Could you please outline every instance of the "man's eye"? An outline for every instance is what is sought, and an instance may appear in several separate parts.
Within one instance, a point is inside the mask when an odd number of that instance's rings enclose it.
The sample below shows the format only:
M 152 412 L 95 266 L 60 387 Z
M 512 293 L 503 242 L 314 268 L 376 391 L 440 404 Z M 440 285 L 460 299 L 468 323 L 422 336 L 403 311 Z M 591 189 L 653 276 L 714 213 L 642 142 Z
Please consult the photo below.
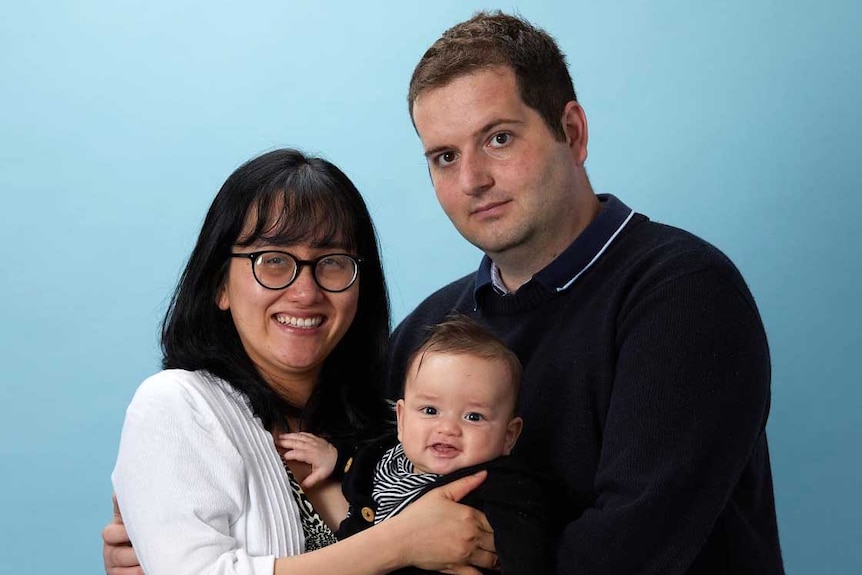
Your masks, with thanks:
M 450 164 L 455 161 L 456 157 L 456 153 L 449 151 L 440 154 L 435 157 L 435 164 L 440 167 L 444 167 Z
M 428 406 L 421 408 L 421 412 L 425 415 L 436 415 L 438 410 L 434 407 Z
M 472 422 L 477 422 L 481 421 L 485 418 L 482 414 L 474 412 L 473 412 L 466 414 L 465 419 Z
M 512 135 L 506 132 L 501 132 L 493 136 L 490 143 L 492 147 L 499 147 L 507 145 L 511 141 Z

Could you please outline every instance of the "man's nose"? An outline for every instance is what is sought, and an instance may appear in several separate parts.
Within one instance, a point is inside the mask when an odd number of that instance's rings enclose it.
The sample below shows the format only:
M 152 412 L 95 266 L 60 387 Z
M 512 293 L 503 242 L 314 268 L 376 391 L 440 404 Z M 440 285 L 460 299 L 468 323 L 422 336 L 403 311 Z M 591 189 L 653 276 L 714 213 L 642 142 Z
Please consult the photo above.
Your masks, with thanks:
M 460 182 L 463 193 L 467 195 L 478 195 L 492 186 L 494 182 L 489 168 L 488 161 L 482 154 L 477 153 L 475 154 L 464 154 L 461 159 L 460 168 Z

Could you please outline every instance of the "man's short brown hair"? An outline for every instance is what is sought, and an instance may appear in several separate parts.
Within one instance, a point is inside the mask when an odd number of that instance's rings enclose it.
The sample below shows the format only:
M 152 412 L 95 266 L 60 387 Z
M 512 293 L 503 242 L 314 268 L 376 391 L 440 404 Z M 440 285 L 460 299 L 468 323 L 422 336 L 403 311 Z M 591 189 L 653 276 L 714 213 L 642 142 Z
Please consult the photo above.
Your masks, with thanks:
M 521 98 L 525 104 L 538 112 L 556 138 L 563 142 L 566 136 L 561 123 L 562 112 L 568 102 L 577 100 L 573 84 L 567 68 L 565 57 L 551 36 L 522 18 L 496 12 L 478 12 L 470 19 L 448 29 L 425 53 L 413 72 L 408 93 L 409 111 L 412 119 L 415 100 L 426 90 L 441 87 L 459 77 L 485 69 L 502 66 L 512 69 L 515 75 Z

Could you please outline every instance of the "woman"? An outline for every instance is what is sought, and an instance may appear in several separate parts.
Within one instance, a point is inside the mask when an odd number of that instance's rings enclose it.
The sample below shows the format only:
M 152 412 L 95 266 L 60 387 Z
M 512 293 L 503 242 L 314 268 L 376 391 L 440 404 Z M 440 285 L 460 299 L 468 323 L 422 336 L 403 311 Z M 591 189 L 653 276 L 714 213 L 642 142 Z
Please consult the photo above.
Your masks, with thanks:
M 374 229 L 363 200 L 349 179 L 331 163 L 290 150 L 277 150 L 245 163 L 228 178 L 211 206 L 162 326 L 163 371 L 143 382 L 128 409 L 113 480 L 120 508 L 142 567 L 148 575 L 195 573 L 383 573 L 406 565 L 474 572 L 466 563 L 491 565 L 493 545 L 484 516 L 452 502 L 480 482 L 476 476 L 446 492 L 430 494 L 410 512 L 335 544 L 331 532 L 346 510 L 333 504 L 337 484 L 329 483 L 303 493 L 298 484 L 309 471 L 293 464 L 285 469 L 272 438 L 285 431 L 310 431 L 338 443 L 376 434 L 389 415 L 375 390 L 389 329 L 388 301 Z

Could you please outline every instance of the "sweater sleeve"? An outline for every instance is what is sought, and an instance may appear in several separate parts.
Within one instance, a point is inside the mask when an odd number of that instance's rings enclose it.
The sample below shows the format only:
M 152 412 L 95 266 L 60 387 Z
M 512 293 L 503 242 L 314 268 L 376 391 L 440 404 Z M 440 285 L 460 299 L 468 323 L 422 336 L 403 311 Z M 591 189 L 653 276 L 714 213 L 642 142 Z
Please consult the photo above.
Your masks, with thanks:
M 557 558 L 559 573 L 606 574 L 686 574 L 725 510 L 733 507 L 734 492 L 744 480 L 745 468 L 765 445 L 763 437 L 769 403 L 770 366 L 765 334 L 753 300 L 735 270 L 707 269 L 673 278 L 629 299 L 617 321 L 615 374 L 606 419 L 603 426 L 601 452 L 594 483 L 595 502 L 565 528 Z M 756 488 L 744 496 L 756 499 Z
M 517 466 L 509 464 L 508 457 L 499 459 L 490 469 L 486 479 L 476 492 L 481 504 L 476 506 L 484 512 L 494 531 L 495 543 L 503 574 L 508 575 L 528 575 L 547 572 L 551 561 L 552 538 L 549 523 L 550 506 L 545 488 L 536 476 Z M 463 501 L 472 504 L 471 492 Z
M 148 379 L 140 386 L 127 410 L 117 460 L 112 479 L 122 514 L 139 560 L 147 575 L 179 575 L 190 574 L 225 575 L 272 575 L 274 556 L 251 557 L 231 534 L 231 526 L 247 506 L 246 468 L 238 452 L 220 426 L 206 402 L 168 372 L 163 372 Z

